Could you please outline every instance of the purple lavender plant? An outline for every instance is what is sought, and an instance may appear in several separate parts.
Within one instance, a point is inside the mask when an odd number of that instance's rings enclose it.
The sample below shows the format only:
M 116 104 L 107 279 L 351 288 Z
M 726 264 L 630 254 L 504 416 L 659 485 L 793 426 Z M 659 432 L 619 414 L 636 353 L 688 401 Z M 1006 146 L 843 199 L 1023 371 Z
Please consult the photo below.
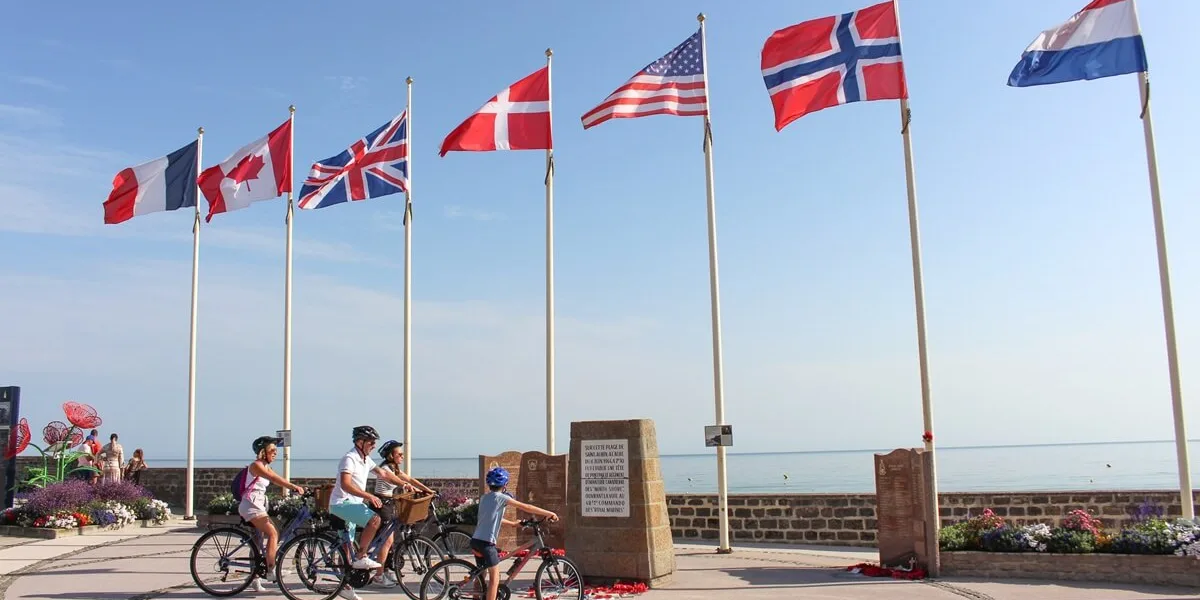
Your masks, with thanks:
M 92 497 L 97 500 L 108 501 L 116 501 L 124 503 L 131 503 L 141 498 L 152 498 L 152 494 L 144 488 L 129 481 L 102 482 L 96 484 L 93 488 L 93 492 Z
M 26 503 L 23 507 L 29 514 L 40 516 L 50 515 L 60 510 L 74 510 L 87 504 L 92 500 L 92 486 L 87 482 L 79 480 L 70 480 L 52 484 L 29 493 Z

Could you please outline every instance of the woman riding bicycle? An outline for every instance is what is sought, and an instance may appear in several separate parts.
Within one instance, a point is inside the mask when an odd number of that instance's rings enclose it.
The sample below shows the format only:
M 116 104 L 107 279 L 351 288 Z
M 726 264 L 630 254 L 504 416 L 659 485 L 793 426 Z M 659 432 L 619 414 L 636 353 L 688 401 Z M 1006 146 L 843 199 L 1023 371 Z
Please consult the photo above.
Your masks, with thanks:
M 374 490 L 375 495 L 380 498 L 381 506 L 373 509 L 379 516 L 385 525 L 392 520 L 393 513 L 390 509 L 394 501 L 392 499 L 398 490 L 402 492 L 410 491 L 413 487 L 409 485 L 398 486 L 384 478 L 380 477 L 376 479 Z M 380 468 L 398 476 L 404 473 L 399 463 L 403 457 L 402 447 L 404 443 L 394 440 L 389 440 L 380 447 L 379 454 L 384 461 Z M 394 587 L 399 583 L 394 577 L 391 572 L 385 569 L 381 575 L 376 575 L 374 582 L 386 588 Z M 379 556 L 386 556 L 388 551 L 394 542 L 394 532 L 383 544 Z
M 269 515 L 267 507 L 266 490 L 269 484 L 273 483 L 282 488 L 304 494 L 304 488 L 291 483 L 274 472 L 269 466 L 274 460 L 278 452 L 277 446 L 282 443 L 283 439 L 270 436 L 260 436 L 251 444 L 257 459 L 247 467 L 247 473 L 238 510 L 240 516 L 255 527 L 266 539 L 264 561 L 266 565 L 266 579 L 273 582 L 275 578 L 275 562 L 279 536 Z M 260 586 L 256 580 L 256 589 Z

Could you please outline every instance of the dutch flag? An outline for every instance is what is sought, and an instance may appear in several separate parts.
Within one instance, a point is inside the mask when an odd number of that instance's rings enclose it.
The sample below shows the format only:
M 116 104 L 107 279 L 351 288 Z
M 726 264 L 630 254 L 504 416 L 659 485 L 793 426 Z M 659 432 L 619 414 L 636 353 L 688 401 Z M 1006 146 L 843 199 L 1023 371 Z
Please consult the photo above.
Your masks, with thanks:
M 1094 0 L 1064 24 L 1044 31 L 1028 46 L 1010 75 L 1008 86 L 1023 87 L 1102 78 L 1145 71 L 1147 63 L 1143 42 L 1133 0 Z

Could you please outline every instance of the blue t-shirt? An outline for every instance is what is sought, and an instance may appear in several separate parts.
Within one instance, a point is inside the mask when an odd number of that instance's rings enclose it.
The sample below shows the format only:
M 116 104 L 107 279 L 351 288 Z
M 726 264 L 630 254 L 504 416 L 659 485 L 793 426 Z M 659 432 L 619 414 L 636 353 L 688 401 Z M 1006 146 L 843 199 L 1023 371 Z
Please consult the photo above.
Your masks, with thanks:
M 477 526 L 472 537 L 478 540 L 495 544 L 501 527 L 504 511 L 511 497 L 503 492 L 488 492 L 481 497 L 478 506 Z

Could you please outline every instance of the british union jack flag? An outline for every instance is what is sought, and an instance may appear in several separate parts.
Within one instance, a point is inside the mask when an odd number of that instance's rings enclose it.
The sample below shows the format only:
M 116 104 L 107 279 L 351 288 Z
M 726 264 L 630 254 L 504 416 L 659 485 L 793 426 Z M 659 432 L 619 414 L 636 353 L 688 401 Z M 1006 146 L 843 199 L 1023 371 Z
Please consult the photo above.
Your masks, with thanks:
M 337 155 L 314 163 L 300 191 L 298 207 L 302 209 L 316 209 L 350 201 L 359 201 L 406 191 L 408 183 L 408 164 L 409 148 L 407 116 L 405 112 L 365 137 L 356 141 L 346 150 Z

